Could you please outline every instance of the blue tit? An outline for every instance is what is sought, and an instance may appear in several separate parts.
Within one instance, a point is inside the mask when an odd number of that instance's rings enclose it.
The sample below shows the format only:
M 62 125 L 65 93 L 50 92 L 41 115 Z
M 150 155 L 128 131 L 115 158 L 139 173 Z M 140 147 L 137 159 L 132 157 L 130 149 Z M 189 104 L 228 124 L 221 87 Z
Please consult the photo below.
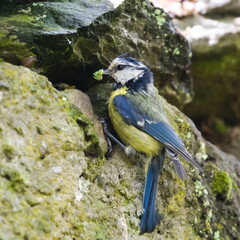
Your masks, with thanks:
M 199 165 L 187 151 L 182 141 L 171 126 L 163 108 L 163 101 L 154 85 L 153 72 L 141 62 L 136 59 L 125 55 L 121 55 L 113 60 L 108 68 L 103 72 L 115 79 L 114 89 L 109 99 L 108 104 L 109 115 L 114 128 L 116 132 L 124 144 L 132 147 L 137 151 L 145 154 L 151 158 L 147 165 L 143 204 L 144 213 L 142 214 L 140 222 L 140 230 L 141 234 L 151 232 L 155 229 L 156 225 L 160 223 L 162 217 L 155 207 L 155 201 L 158 177 L 163 165 L 166 152 L 169 156 L 177 174 L 181 180 L 187 179 L 187 174 L 182 165 L 178 157 L 180 155 L 199 169 L 202 169 Z

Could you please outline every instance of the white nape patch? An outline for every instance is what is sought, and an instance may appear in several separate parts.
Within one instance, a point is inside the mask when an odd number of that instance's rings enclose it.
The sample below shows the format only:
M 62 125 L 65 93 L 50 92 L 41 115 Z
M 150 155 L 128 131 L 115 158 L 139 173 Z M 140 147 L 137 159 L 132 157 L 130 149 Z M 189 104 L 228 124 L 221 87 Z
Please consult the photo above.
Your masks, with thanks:
M 114 8 L 116 8 L 125 0 L 110 0 L 110 1 L 114 6 Z
M 81 177 L 79 180 L 78 188 L 75 193 L 75 197 L 76 201 L 81 201 L 82 198 L 87 194 L 88 190 L 88 186 L 90 185 L 90 181 L 85 179 L 86 178 Z

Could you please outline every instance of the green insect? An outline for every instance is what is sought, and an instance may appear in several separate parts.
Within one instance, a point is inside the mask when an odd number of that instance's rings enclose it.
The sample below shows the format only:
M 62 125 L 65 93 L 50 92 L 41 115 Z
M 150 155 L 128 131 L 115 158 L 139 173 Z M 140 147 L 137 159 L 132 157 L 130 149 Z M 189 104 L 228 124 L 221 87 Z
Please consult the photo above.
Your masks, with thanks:
M 104 71 L 105 70 L 101 69 L 97 71 L 93 74 L 94 79 L 98 81 L 102 80 L 103 78 Z

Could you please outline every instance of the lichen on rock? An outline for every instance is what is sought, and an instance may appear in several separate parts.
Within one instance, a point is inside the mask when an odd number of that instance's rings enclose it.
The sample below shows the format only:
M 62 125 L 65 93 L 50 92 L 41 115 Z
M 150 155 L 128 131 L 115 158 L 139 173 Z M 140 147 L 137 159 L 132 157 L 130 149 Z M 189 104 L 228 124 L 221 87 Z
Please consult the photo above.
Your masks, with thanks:
M 217 196 L 217 195 L 221 195 L 224 199 L 229 200 L 232 198 L 233 185 L 233 181 L 227 172 L 219 170 L 213 173 L 213 180 L 211 185 L 213 193 Z
M 200 174 L 199 171 L 193 168 L 182 159 L 181 160 L 190 178 L 188 181 L 182 182 L 177 178 L 172 165 L 169 159 L 166 160 L 162 175 L 159 180 L 159 189 L 157 195 L 157 204 L 159 211 L 164 214 L 164 219 L 157 228 L 151 235 L 137 238 L 135 239 L 155 239 L 160 237 L 163 239 L 176 239 L 176 235 L 184 239 L 211 239 L 219 237 L 219 239 L 237 238 L 237 230 L 239 223 L 237 219 L 240 195 L 239 191 L 233 192 L 233 185 L 239 190 L 239 183 L 237 180 L 237 170 L 239 167 L 239 161 L 235 158 L 222 152 L 204 139 L 191 120 L 184 115 L 175 107 L 169 104 L 166 100 L 162 98 L 162 102 L 166 113 L 172 121 L 171 124 L 175 129 L 183 140 L 188 150 L 197 160 L 203 167 L 204 175 Z M 92 100 L 94 109 L 97 114 L 102 117 L 107 117 L 106 105 L 104 104 L 107 100 L 112 88 L 111 84 L 100 84 L 88 90 L 89 95 Z M 143 171 L 145 159 L 138 156 L 137 158 L 131 157 L 128 161 L 133 164 L 129 169 L 120 168 L 124 173 L 124 185 L 133 185 L 129 182 L 137 180 L 142 185 L 142 189 L 130 189 L 140 195 L 143 190 L 144 180 Z M 125 153 L 116 147 L 116 151 L 110 160 L 114 162 L 112 167 L 113 169 L 120 159 L 126 159 Z M 214 184 L 219 182 L 219 173 L 224 173 L 225 184 L 220 184 L 222 197 L 218 198 L 218 188 L 213 188 Z M 228 218 L 225 212 L 231 212 L 232 216 L 231 224 L 229 225 Z M 129 233 L 135 236 L 133 232 L 137 230 L 137 224 L 134 229 L 128 229 Z M 132 168 L 136 171 L 140 172 L 140 176 L 135 176 L 132 172 Z M 118 181 L 113 188 L 120 188 Z M 136 165 L 140 164 L 140 168 L 136 169 Z M 136 212 L 142 212 L 136 208 Z M 130 176 L 126 173 L 130 171 Z M 230 227 L 232 223 L 235 227 Z
M 35 73 L 24 67 L 18 67 L 2 62 L 0 66 L 0 84 L 1 100 L 0 114 L 1 118 L 0 129 L 0 208 L 1 224 L 0 239 L 48 239 L 52 236 L 58 239 L 64 237 L 78 238 L 81 233 L 84 240 L 87 233 L 82 233 L 85 223 L 88 222 L 90 212 L 86 210 L 86 195 L 87 190 L 83 191 L 82 185 L 89 181 L 87 177 L 96 175 L 103 163 L 101 157 L 105 150 L 101 148 L 100 143 L 91 119 L 91 115 L 87 116 L 72 102 L 61 93 L 54 89 L 51 84 L 46 78 Z M 76 194 L 81 190 L 83 196 L 80 200 Z M 81 182 L 77 181 L 81 175 Z M 91 155 L 91 161 L 88 160 Z
M 1 21 L 4 25 L 0 41 L 11 38 L 16 40 L 18 48 L 2 46 L 9 51 L 1 52 L 4 58 L 0 63 L 0 239 L 97 239 L 101 240 L 124 239 L 146 240 L 151 239 L 239 239 L 239 210 L 240 206 L 239 177 L 240 164 L 236 158 L 223 152 L 202 138 L 192 121 L 162 98 L 162 102 L 167 115 L 172 119 L 171 124 L 183 140 L 188 150 L 204 169 L 203 175 L 181 159 L 189 177 L 189 181 L 179 181 L 170 162 L 167 158 L 159 182 L 156 205 L 160 212 L 164 214 L 164 219 L 152 234 L 139 235 L 139 218 L 142 213 L 142 200 L 144 185 L 144 165 L 147 160 L 145 156 L 140 154 L 128 157 L 118 146 L 114 145 L 112 155 L 107 161 L 104 157 L 106 144 L 101 125 L 94 113 L 101 117 L 108 117 L 106 102 L 112 89 L 112 84 L 99 84 L 87 90 L 93 104 L 94 114 L 88 96 L 76 89 L 68 89 L 62 92 L 57 91 L 46 78 L 23 67 L 18 67 L 3 62 L 7 55 L 19 64 L 20 60 L 37 52 L 43 59 L 43 72 L 58 82 L 67 78 L 83 90 L 93 83 L 92 73 L 119 55 L 130 50 L 133 55 L 149 66 L 155 74 L 156 84 L 164 96 L 172 97 L 182 104 L 188 102 L 192 97 L 191 79 L 188 74 L 191 52 L 185 39 L 177 32 L 168 15 L 162 9 L 154 8 L 148 1 L 133 1 L 127 0 L 116 10 L 99 17 L 88 27 L 79 28 L 77 34 L 66 33 L 66 28 L 74 27 L 74 33 L 79 26 L 73 26 L 74 18 L 56 32 L 50 27 L 50 35 L 43 33 L 34 46 L 25 44 L 22 37 L 28 34 L 12 35 L 10 25 L 16 20 L 24 28 L 23 21 L 27 19 L 30 25 L 36 27 L 41 32 L 46 23 L 52 24 L 44 10 L 47 5 L 52 9 L 54 2 L 36 3 L 31 8 L 19 6 L 18 16 L 9 15 Z M 60 17 L 53 27 L 64 22 L 65 15 Z M 35 9 L 38 14 L 33 18 L 32 14 Z M 57 2 L 58 7 L 63 5 Z M 65 0 L 60 3 L 70 2 Z
M 74 42 L 74 51 L 84 63 L 83 71 L 86 72 L 94 66 L 99 70 L 99 65 L 106 66 L 116 57 L 124 53 L 129 52 L 134 57 L 144 62 L 146 65 L 151 66 L 152 71 L 155 73 L 156 85 L 162 94 L 172 101 L 180 105 L 190 101 L 192 97 L 192 80 L 188 73 L 188 69 L 190 65 L 189 55 L 191 51 L 188 44 L 182 35 L 178 33 L 169 16 L 161 9 L 153 7 L 149 1 L 130 1 L 126 0 L 115 11 L 109 12 L 99 17 L 88 28 L 81 28 L 77 31 L 81 37 Z

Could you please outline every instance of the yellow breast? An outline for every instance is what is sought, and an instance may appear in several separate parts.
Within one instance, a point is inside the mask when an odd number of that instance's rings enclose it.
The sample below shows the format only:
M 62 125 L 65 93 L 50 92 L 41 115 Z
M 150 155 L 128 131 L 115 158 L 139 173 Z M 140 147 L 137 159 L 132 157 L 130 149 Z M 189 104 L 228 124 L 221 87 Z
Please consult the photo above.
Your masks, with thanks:
M 149 135 L 145 133 L 133 126 L 126 123 L 119 113 L 116 110 L 113 104 L 113 100 L 115 96 L 122 95 L 126 95 L 127 91 L 127 87 L 123 87 L 112 92 L 108 103 L 109 115 L 115 130 L 121 139 L 124 144 L 130 145 L 137 150 L 137 151 L 142 152 L 148 155 L 158 155 L 160 150 L 162 146 L 160 143 Z

